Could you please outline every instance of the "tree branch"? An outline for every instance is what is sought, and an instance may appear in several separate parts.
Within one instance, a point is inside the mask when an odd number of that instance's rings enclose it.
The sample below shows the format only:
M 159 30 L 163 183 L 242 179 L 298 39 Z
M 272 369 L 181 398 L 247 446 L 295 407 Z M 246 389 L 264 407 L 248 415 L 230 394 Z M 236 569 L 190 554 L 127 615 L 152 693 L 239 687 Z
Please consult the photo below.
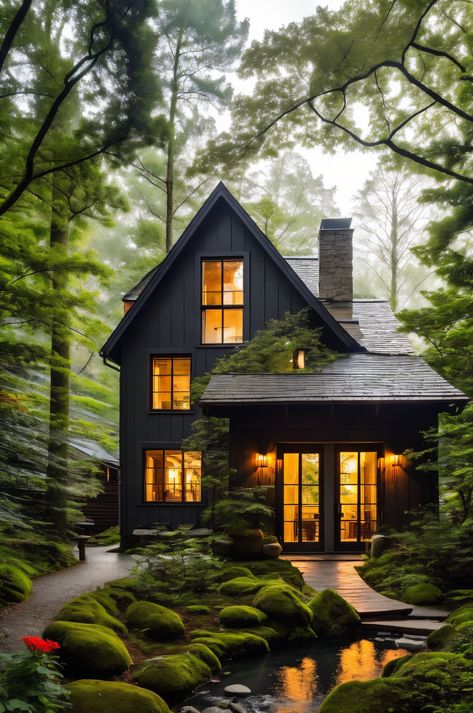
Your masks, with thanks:
M 13 44 L 16 35 L 19 29 L 31 7 L 32 0 L 23 0 L 6 33 L 0 48 L 0 72 L 1 72 L 9 52 Z

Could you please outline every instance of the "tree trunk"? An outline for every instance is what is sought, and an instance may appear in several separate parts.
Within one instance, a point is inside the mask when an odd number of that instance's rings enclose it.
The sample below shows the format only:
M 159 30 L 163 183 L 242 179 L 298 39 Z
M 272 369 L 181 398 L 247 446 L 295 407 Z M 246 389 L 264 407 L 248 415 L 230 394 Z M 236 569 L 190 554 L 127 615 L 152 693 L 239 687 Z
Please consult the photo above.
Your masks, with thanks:
M 171 85 L 171 94 L 169 118 L 167 154 L 166 179 L 166 223 L 165 228 L 166 248 L 166 252 L 170 252 L 173 242 L 173 227 L 174 205 L 174 171 L 175 149 L 175 130 L 176 114 L 179 84 L 179 80 L 178 76 L 181 46 L 182 42 L 182 30 L 177 37 L 173 68 L 173 77 Z
M 54 526 L 56 533 L 62 538 L 67 538 L 67 517 L 68 445 L 67 441 L 69 422 L 70 380 L 70 341 L 68 308 L 63 306 L 61 295 L 67 286 L 68 278 L 66 270 L 53 270 L 51 281 L 53 290 L 56 294 L 57 300 L 53 315 L 53 321 L 51 329 L 49 428 L 47 474 L 48 478 L 47 495 L 47 503 L 48 517 Z M 56 186 L 57 177 L 53 182 L 50 233 L 50 248 L 55 250 L 57 254 L 66 256 L 68 252 L 69 229 L 63 205 L 63 198 Z

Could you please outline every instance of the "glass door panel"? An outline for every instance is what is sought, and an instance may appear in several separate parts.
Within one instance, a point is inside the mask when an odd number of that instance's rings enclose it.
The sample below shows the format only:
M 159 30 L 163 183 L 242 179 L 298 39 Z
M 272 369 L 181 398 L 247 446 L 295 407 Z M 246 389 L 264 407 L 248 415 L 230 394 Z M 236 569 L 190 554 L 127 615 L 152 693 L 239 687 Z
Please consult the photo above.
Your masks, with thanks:
M 377 451 L 369 451 L 347 450 L 339 452 L 338 515 L 339 513 L 337 538 L 340 544 L 355 545 L 369 540 L 376 530 L 377 514 Z
M 283 537 L 285 543 L 320 543 L 320 507 L 319 503 L 320 485 L 319 481 L 320 465 L 320 453 L 283 452 Z

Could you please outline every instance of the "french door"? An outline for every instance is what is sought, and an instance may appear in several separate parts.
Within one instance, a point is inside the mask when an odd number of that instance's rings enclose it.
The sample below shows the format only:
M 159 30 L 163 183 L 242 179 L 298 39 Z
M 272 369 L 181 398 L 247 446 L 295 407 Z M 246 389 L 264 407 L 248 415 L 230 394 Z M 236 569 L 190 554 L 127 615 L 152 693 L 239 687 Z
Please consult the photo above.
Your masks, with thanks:
M 336 449 L 335 509 L 336 513 L 335 522 L 335 549 L 340 550 L 362 550 L 365 542 L 369 541 L 376 530 L 378 515 L 378 453 L 376 449 L 359 450 L 351 445 Z
M 280 528 L 283 544 L 287 550 L 297 550 L 316 551 L 322 549 L 323 531 L 321 516 L 321 451 L 309 446 L 305 447 L 297 446 L 285 446 L 280 449 L 278 456 L 279 461 L 282 465 L 282 478 L 280 482 Z

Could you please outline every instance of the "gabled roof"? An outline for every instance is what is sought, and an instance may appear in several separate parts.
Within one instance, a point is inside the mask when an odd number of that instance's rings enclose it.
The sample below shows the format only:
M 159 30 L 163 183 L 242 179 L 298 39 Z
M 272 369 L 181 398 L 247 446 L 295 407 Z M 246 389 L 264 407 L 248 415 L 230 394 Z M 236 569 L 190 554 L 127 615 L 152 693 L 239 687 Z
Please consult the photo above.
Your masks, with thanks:
M 319 270 L 319 264 L 318 257 L 314 255 L 308 256 L 285 256 L 284 258 L 291 267 L 314 295 L 318 296 Z
M 438 374 L 422 359 L 416 356 L 398 355 L 380 355 L 361 353 L 342 356 L 316 374 L 303 373 L 277 374 L 241 374 L 213 375 L 200 402 L 201 406 L 213 406 L 255 404 L 297 404 L 351 402 L 438 402 L 464 403 L 468 398 Z
M 249 215 L 228 190 L 224 184 L 220 182 L 204 203 L 161 264 L 147 275 L 143 280 L 149 279 L 132 309 L 127 312 L 101 349 L 100 354 L 104 357 L 109 357 L 129 327 L 138 316 L 145 304 L 191 240 L 193 235 L 218 202 L 223 200 L 233 210 L 260 245 L 273 260 L 291 283 L 327 327 L 338 339 L 343 348 L 353 351 L 364 351 L 363 347 L 344 329 L 315 296 L 268 239 Z
M 78 451 L 86 456 L 103 463 L 108 463 L 112 465 L 119 466 L 119 461 L 116 456 L 109 453 L 98 443 L 94 440 L 82 438 L 69 438 L 69 446 Z

